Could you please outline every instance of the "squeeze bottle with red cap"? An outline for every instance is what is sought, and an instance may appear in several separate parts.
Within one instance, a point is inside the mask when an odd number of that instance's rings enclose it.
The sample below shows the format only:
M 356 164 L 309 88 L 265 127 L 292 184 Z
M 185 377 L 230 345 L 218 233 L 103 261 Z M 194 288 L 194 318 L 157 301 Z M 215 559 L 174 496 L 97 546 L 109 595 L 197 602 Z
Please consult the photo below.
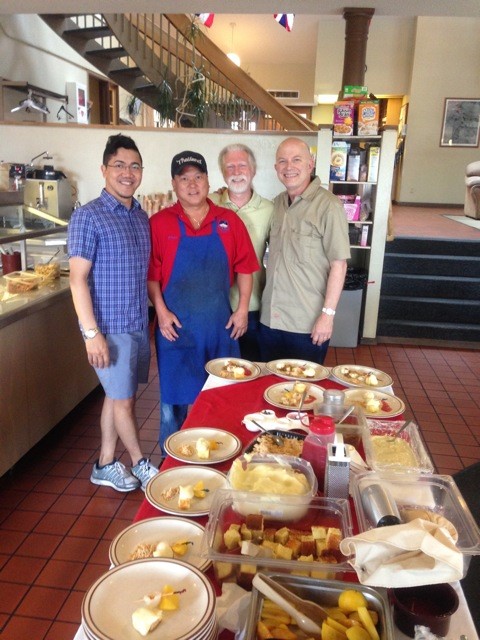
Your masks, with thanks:
M 331 416 L 315 416 L 309 423 L 309 432 L 304 441 L 302 453 L 302 458 L 310 462 L 318 481 L 318 488 L 322 493 L 324 490 L 324 484 L 325 472 L 327 461 L 327 448 L 329 443 L 333 443 L 335 438 L 335 423 Z

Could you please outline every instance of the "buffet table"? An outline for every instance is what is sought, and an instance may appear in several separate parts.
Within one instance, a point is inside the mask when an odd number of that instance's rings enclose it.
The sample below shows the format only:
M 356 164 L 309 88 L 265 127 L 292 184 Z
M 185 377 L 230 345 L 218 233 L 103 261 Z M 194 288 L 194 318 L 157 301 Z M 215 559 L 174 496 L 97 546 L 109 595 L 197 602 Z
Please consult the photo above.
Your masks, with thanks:
M 182 428 L 203 427 L 219 428 L 230 432 L 239 438 L 244 446 L 251 442 L 255 435 L 244 427 L 242 420 L 246 414 L 272 408 L 263 397 L 265 389 L 279 381 L 279 377 L 269 374 L 262 369 L 262 375 L 254 380 L 239 383 L 210 375 L 202 391 L 196 400 Z M 460 607 L 452 619 L 448 638 L 458 640 L 462 634 L 470 640 L 478 637 L 459 582 L 454 584 L 459 596 Z M 166 515 L 144 499 L 134 519 L 135 522 L 148 518 Z M 185 464 L 168 456 L 161 467 L 162 472 Z M 321 387 L 341 389 L 345 388 L 335 380 L 327 379 L 318 383 Z M 225 473 L 230 469 L 232 459 L 215 465 L 215 469 Z M 207 572 L 216 590 L 217 595 L 221 595 L 221 587 L 215 582 L 212 567 Z M 233 634 L 228 631 L 224 631 L 219 636 L 220 640 L 232 640 Z M 396 640 L 403 640 L 408 637 L 396 629 Z M 208 516 L 195 518 L 201 525 L 205 525 Z M 284 416 L 287 412 L 277 408 L 275 410 L 278 417 Z M 80 629 L 75 640 L 83 640 L 83 633 Z

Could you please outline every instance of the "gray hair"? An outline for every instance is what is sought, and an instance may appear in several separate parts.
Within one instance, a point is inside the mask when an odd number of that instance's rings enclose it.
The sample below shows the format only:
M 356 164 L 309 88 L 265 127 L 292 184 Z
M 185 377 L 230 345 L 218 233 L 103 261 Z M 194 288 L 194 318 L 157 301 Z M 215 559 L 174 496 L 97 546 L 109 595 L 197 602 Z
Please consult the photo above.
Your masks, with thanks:
M 257 169 L 256 159 L 252 150 L 247 146 L 243 144 L 238 143 L 234 143 L 226 146 L 219 152 L 218 162 L 220 170 L 223 175 L 224 169 L 224 163 L 225 157 L 228 153 L 233 152 L 241 151 L 247 154 L 249 163 L 252 170 L 255 174 Z

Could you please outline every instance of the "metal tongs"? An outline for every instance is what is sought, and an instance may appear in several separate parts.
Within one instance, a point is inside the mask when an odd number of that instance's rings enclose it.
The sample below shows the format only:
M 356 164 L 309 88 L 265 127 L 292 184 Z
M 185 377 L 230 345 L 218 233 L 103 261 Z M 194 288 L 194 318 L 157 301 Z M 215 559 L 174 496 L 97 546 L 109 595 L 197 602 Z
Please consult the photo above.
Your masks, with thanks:
M 278 605 L 295 620 L 300 629 L 309 634 L 313 634 L 317 636 L 321 636 L 321 622 L 327 619 L 328 613 L 324 608 L 319 605 L 298 596 L 288 589 L 282 586 L 271 578 L 262 573 L 258 573 L 254 576 L 252 585 L 265 596 Z

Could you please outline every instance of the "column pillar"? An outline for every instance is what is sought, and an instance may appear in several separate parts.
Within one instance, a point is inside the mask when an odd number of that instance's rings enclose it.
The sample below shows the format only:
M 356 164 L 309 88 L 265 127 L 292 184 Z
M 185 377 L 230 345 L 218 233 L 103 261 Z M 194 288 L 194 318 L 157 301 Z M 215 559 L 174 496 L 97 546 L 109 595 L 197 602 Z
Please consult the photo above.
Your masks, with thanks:
M 344 63 L 342 82 L 340 96 L 343 96 L 343 87 L 346 85 L 364 85 L 365 75 L 365 65 L 368 36 L 370 21 L 376 9 L 371 8 L 344 8 L 343 16 L 346 21 Z

